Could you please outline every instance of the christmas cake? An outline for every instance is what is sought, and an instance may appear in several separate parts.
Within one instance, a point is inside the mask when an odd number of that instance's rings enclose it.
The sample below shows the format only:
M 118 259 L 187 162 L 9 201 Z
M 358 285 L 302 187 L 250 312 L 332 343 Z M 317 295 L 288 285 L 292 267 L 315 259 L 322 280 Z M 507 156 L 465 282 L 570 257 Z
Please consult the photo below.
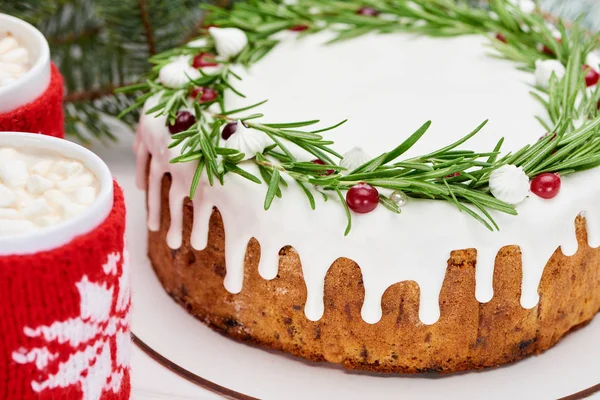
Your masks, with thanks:
M 375 9 L 359 1 L 238 2 L 231 10 L 212 9 L 209 24 L 198 39 L 154 58 L 150 80 L 128 89 L 145 92 L 136 105 L 144 105 L 135 143 L 138 186 L 147 190 L 149 242 L 147 254 L 167 293 L 197 318 L 227 336 L 313 360 L 341 364 L 347 368 L 386 372 L 454 372 L 502 365 L 547 350 L 571 330 L 589 322 L 600 309 L 600 184 L 600 104 L 598 43 L 578 26 L 549 25 L 532 3 L 497 0 L 484 10 L 460 2 L 380 1 Z

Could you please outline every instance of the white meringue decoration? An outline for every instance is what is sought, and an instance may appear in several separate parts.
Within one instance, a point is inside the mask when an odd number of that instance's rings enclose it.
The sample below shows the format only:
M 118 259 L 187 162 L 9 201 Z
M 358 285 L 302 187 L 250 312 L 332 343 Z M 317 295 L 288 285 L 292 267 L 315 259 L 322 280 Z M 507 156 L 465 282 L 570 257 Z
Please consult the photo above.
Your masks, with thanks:
M 255 157 L 256 153 L 262 153 L 267 146 L 271 144 L 266 134 L 260 131 L 246 127 L 241 121 L 238 121 L 236 132 L 227 139 L 224 143 L 224 147 L 238 150 L 244 154 L 243 161 L 249 160 Z
M 222 28 L 213 27 L 209 28 L 209 34 L 213 37 L 218 54 L 225 59 L 230 59 L 240 54 L 248 44 L 248 39 L 245 32 L 237 28 Z
M 525 13 L 530 14 L 534 12 L 536 10 L 537 6 L 535 1 L 531 0 L 509 0 L 511 1 L 509 2 L 518 7 Z
M 159 80 L 164 86 L 175 89 L 182 88 L 192 80 L 197 79 L 201 77 L 201 73 L 191 65 L 191 60 L 189 56 L 178 56 L 169 63 L 162 67 L 159 73 Z
M 530 187 L 529 179 L 521 167 L 517 167 L 513 165 L 505 165 L 493 171 L 490 177 L 489 184 L 491 192 L 497 199 L 513 205 L 520 203 L 526 198 L 529 193 Z
M 544 88 L 548 88 L 550 81 L 552 75 L 554 74 L 559 80 L 563 78 L 566 72 L 566 68 L 564 66 L 560 61 L 556 60 L 537 60 L 535 64 L 536 68 L 535 71 L 535 75 L 536 85 Z
M 355 147 L 343 154 L 343 158 L 340 162 L 340 166 L 346 168 L 346 171 L 343 171 L 343 174 L 347 174 L 371 160 L 371 158 L 361 147 Z
M 208 45 L 208 40 L 205 38 L 197 38 L 187 43 L 187 47 L 196 48 L 200 48 L 207 47 Z

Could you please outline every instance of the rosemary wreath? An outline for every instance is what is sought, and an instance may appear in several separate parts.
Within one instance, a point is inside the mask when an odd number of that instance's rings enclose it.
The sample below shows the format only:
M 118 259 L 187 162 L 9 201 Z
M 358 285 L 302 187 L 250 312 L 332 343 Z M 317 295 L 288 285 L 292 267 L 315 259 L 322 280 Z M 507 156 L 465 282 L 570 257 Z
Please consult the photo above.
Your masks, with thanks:
M 268 210 L 275 197 L 281 197 L 289 179 L 295 181 L 304 191 L 312 209 L 316 209 L 314 193 L 322 193 L 326 200 L 329 193 L 339 197 L 348 217 L 347 235 L 351 228 L 352 214 L 342 194 L 360 182 L 375 187 L 401 191 L 410 197 L 448 201 L 492 230 L 499 228 L 489 210 L 517 215 L 515 207 L 494 197 L 490 192 L 489 179 L 493 171 L 508 164 L 520 167 L 530 179 L 544 172 L 568 174 L 600 166 L 600 84 L 594 89 L 587 88 L 585 59 L 598 45 L 599 35 L 589 36 L 577 22 L 567 29 L 560 20 L 557 24 L 559 39 L 540 13 L 527 13 L 508 0 L 491 0 L 485 9 L 472 6 L 460 0 L 299 0 L 295 1 L 251 0 L 236 3 L 230 11 L 206 5 L 209 26 L 241 29 L 249 41 L 240 53 L 228 60 L 206 59 L 207 63 L 217 62 L 221 68 L 213 74 L 200 70 L 200 76 L 175 90 L 166 86 L 158 80 L 159 71 L 175 57 L 216 54 L 216 45 L 206 28 L 201 30 L 200 46 L 182 46 L 152 57 L 150 61 L 154 66 L 145 82 L 119 90 L 119 92 L 142 92 L 135 104 L 123 111 L 123 115 L 142 106 L 151 96 L 160 95 L 160 101 L 147 114 L 168 115 L 168 124 L 174 124 L 180 109 L 194 107 L 194 118 L 192 126 L 173 135 L 171 147 L 181 146 L 181 153 L 172 163 L 197 162 L 197 167 L 190 194 L 193 198 L 201 177 L 205 172 L 211 185 L 218 181 L 222 184 L 225 173 L 234 173 L 259 184 L 264 183 L 268 186 L 264 207 Z M 334 30 L 337 34 L 331 42 L 346 40 L 369 33 L 391 34 L 398 31 L 440 37 L 474 34 L 488 35 L 494 56 L 517 62 L 522 70 L 534 72 L 537 59 L 557 59 L 567 68 L 561 80 L 552 74 L 548 87 L 533 87 L 532 94 L 547 108 L 550 124 L 538 116 L 539 121 L 550 134 L 514 153 L 502 154 L 502 137 L 489 152 L 474 152 L 462 146 L 485 127 L 486 121 L 459 140 L 430 153 L 407 159 L 400 158 L 427 132 L 431 122 L 427 122 L 396 147 L 349 172 L 338 164 L 342 157 L 333 147 L 333 142 L 324 138 L 322 133 L 336 128 L 345 122 L 321 129 L 311 129 L 319 120 L 279 123 L 256 122 L 263 114 L 241 115 L 265 102 L 234 110 L 226 110 L 223 93 L 229 90 L 245 98 L 234 86 L 240 78 L 231 67 L 237 64 L 248 66 L 256 63 L 279 43 L 273 34 L 290 29 L 298 32 L 300 37 L 324 30 Z M 264 132 L 272 141 L 271 145 L 251 159 L 259 168 L 260 178 L 243 169 L 244 154 L 221 145 L 221 133 L 226 125 L 239 120 L 248 128 Z M 320 163 L 299 161 L 288 148 L 289 142 L 318 158 Z M 378 202 L 393 212 L 400 213 L 399 205 L 381 194 Z M 214 94 L 205 99 L 204 93 Z M 220 111 L 215 113 L 215 103 Z

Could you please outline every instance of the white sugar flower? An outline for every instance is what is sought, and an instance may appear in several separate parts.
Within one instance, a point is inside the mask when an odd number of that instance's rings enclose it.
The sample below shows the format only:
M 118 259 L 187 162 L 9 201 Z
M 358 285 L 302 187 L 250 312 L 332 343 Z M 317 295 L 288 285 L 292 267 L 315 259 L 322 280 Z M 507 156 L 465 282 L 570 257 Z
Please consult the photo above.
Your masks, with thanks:
M 340 166 L 342 166 L 348 170 L 343 173 L 347 174 L 371 160 L 371 158 L 362 148 L 358 147 L 354 147 L 349 151 L 343 154 L 343 158 L 340 162 Z
M 517 167 L 513 165 L 505 165 L 493 171 L 490 177 L 489 184 L 491 192 L 497 199 L 513 205 L 520 203 L 526 198 L 529 193 L 530 188 L 529 179 L 521 167 Z
M 566 72 L 564 65 L 558 60 L 538 60 L 534 63 L 536 68 L 535 73 L 536 84 L 543 88 L 548 88 L 550 81 L 552 75 L 555 75 L 559 80 L 563 78 Z
M 238 121 L 236 128 L 229 138 L 225 140 L 224 147 L 238 150 L 244 154 L 243 161 L 249 160 L 255 157 L 257 153 L 262 153 L 267 146 L 271 144 L 266 134 L 256 129 L 247 128 L 241 121 Z
M 209 28 L 209 34 L 213 37 L 218 54 L 225 59 L 230 59 L 240 54 L 248 44 L 248 39 L 245 32 L 237 28 L 222 28 L 213 27 Z
M 191 60 L 189 56 L 180 56 L 175 58 L 169 63 L 162 67 L 159 73 L 159 80 L 164 86 L 175 89 L 182 88 L 191 81 L 201 77 L 201 73 L 196 69 L 191 66 Z

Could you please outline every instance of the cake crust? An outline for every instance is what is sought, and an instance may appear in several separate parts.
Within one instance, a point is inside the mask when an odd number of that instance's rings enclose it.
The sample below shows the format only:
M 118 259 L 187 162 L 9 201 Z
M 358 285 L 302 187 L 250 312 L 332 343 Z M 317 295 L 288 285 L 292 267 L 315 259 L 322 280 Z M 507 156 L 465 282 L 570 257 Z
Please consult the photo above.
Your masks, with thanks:
M 168 247 L 166 237 L 170 225 L 169 204 L 170 175 L 166 174 L 162 181 L 160 230 L 149 233 L 148 254 L 153 267 L 165 290 L 190 313 L 217 331 L 235 339 L 282 351 L 312 361 L 326 361 L 342 365 L 346 368 L 386 373 L 456 372 L 499 366 L 547 350 L 573 329 L 589 322 L 600 309 L 600 248 L 594 249 L 588 246 L 585 219 L 580 215 L 575 221 L 579 251 L 568 258 L 557 248 L 546 266 L 539 288 L 540 302 L 530 310 L 523 309 L 520 302 L 522 277 L 521 254 L 518 246 L 505 246 L 496 254 L 492 300 L 484 304 L 475 299 L 476 249 L 455 250 L 451 253 L 439 301 L 441 314 L 439 322 L 425 326 L 419 319 L 419 287 L 414 281 L 399 282 L 389 287 L 382 296 L 382 319 L 376 324 L 367 324 L 361 316 L 364 288 L 360 267 L 351 260 L 341 257 L 332 264 L 325 278 L 323 318 L 315 322 L 308 320 L 304 312 L 307 293 L 299 256 L 290 244 L 279 252 L 279 272 L 275 279 L 268 281 L 259 276 L 260 242 L 250 239 L 245 257 L 243 288 L 239 294 L 231 294 L 224 288 L 225 266 L 225 231 L 219 211 L 214 208 L 210 221 L 207 248 L 201 251 L 194 250 L 190 243 L 193 220 L 193 204 L 188 198 L 184 203 L 183 244 L 177 251 Z

